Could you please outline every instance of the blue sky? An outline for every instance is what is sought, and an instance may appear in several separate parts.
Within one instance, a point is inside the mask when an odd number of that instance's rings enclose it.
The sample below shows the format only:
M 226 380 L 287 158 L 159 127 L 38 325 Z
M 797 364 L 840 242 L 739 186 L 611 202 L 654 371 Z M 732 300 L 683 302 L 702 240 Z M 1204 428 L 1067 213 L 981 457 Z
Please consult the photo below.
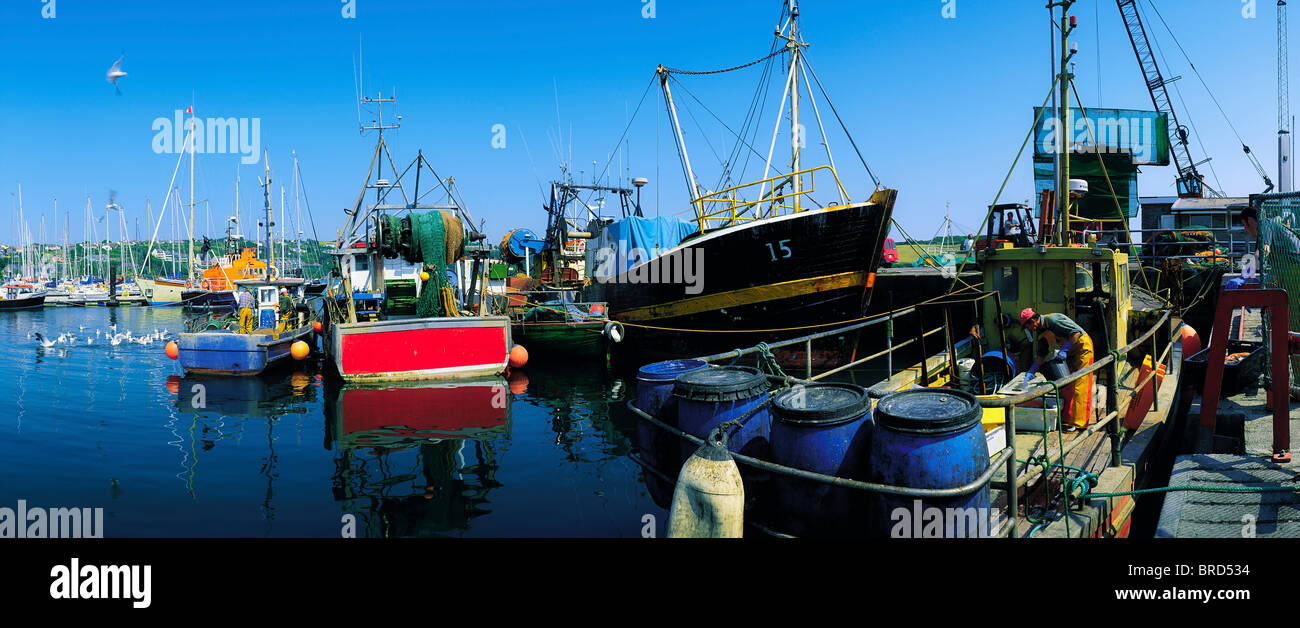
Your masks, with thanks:
M 22 185 L 24 213 L 35 233 L 44 214 L 48 241 L 58 241 L 69 212 L 73 240 L 81 237 L 87 194 L 99 216 L 111 190 L 146 234 L 145 201 L 158 213 L 177 155 L 154 153 L 155 121 L 193 104 L 199 117 L 257 118 L 277 187 L 291 182 L 291 150 L 298 154 L 319 237 L 332 240 L 362 182 L 375 138 L 359 134 L 354 67 L 361 48 L 366 93 L 396 89 L 403 128 L 388 137 L 400 167 L 422 150 L 442 176 L 454 176 L 469 209 L 494 240 L 513 227 L 543 228 L 541 184 L 558 177 L 562 158 L 590 181 L 594 160 L 602 170 L 659 64 L 682 69 L 713 69 L 745 63 L 768 53 L 781 4 L 775 0 L 654 0 L 654 18 L 644 18 L 646 0 L 442 1 L 355 0 L 355 18 L 344 18 L 344 0 L 170 2 L 73 0 L 8 0 L 0 4 L 0 56 L 6 60 L 0 91 L 0 185 L 8 198 Z M 912 235 L 929 237 L 939 229 L 947 202 L 958 225 L 975 228 L 992 201 L 1050 84 L 1048 14 L 1039 0 L 803 0 L 802 23 L 811 63 L 864 155 L 883 183 L 900 190 L 896 217 Z M 1242 0 L 1153 0 L 1231 119 L 1275 179 L 1277 111 L 1274 2 Z M 1076 83 L 1085 105 L 1149 109 L 1150 102 L 1114 0 L 1078 0 Z M 1140 0 L 1147 26 L 1176 76 L 1181 122 L 1194 125 L 1197 159 L 1212 156 L 1206 179 L 1234 195 L 1260 191 L 1262 184 L 1229 128 L 1146 0 Z M 677 93 L 690 156 L 705 185 L 713 185 L 726 132 L 711 116 L 737 126 L 758 83 L 762 65 L 723 75 L 679 78 L 693 96 Z M 686 191 L 658 89 L 651 90 L 630 128 L 624 174 L 651 178 L 642 198 L 647 213 L 673 214 L 686 208 Z M 196 197 L 209 203 L 213 236 L 232 212 L 238 154 L 203 154 L 196 168 Z M 848 143 L 834 131 L 829 137 L 840 175 L 854 198 L 866 197 L 872 185 Z M 1147 167 L 1138 181 L 1142 195 L 1173 194 L 1173 167 Z M 1032 194 L 1032 167 L 1021 160 L 1001 201 L 1022 201 Z M 240 167 L 242 204 L 260 206 L 260 163 Z M 756 152 L 766 152 L 780 94 L 773 92 L 764 116 Z M 14 241 L 13 197 L 4 199 L 0 241 Z M 125 52 L 120 96 L 105 80 L 105 71 Z M 493 126 L 505 127 L 505 148 L 493 147 Z M 823 122 L 836 126 L 818 91 Z M 187 162 L 177 184 L 188 187 Z M 824 161 L 809 151 L 805 166 Z M 208 229 L 200 206 L 198 232 Z M 41 17 L 53 1 L 54 19 Z M 608 176 L 618 177 L 617 155 Z

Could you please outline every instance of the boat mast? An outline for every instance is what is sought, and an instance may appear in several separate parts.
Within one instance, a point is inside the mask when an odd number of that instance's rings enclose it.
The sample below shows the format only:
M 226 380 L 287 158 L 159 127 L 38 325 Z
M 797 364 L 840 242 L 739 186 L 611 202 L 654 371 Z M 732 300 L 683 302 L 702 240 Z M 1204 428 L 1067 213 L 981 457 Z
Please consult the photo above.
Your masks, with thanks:
M 271 183 L 271 179 L 269 167 L 269 151 L 264 149 L 264 158 L 265 178 L 262 184 L 264 195 L 264 211 L 265 215 L 264 234 L 268 258 L 267 271 L 267 278 L 270 279 L 273 266 L 275 262 L 273 234 L 272 227 L 274 223 L 272 221 L 272 208 L 270 204 L 269 191 Z
M 1057 211 L 1056 244 L 1062 245 L 1068 242 L 1070 226 L 1069 178 L 1070 166 L 1070 137 L 1071 133 L 1069 96 L 1073 75 L 1069 70 L 1069 63 L 1075 53 L 1069 49 L 1069 35 L 1073 28 L 1074 19 L 1069 16 L 1069 9 L 1076 0 L 1059 0 L 1055 5 L 1061 7 L 1060 28 L 1061 51 L 1060 68 L 1058 76 L 1060 107 L 1058 114 L 1058 148 L 1060 157 L 1055 192 Z
M 788 40 L 787 46 L 791 53 L 791 73 L 790 97 L 791 107 L 790 111 L 792 155 L 793 191 L 794 209 L 795 213 L 801 210 L 802 182 L 799 174 L 801 162 L 801 145 L 804 141 L 802 129 L 799 123 L 799 78 L 798 71 L 803 43 L 799 40 L 798 23 L 798 11 L 797 0 L 790 0 L 790 20 Z
M 688 197 L 691 203 L 696 205 L 697 217 L 702 219 L 705 214 L 702 203 L 698 203 L 699 195 L 699 187 L 696 181 L 690 162 L 681 128 L 668 84 L 669 72 L 663 65 L 658 65 L 657 72 L 660 78 L 660 83 L 669 115 L 670 122 L 674 130 L 674 136 L 682 159 L 682 163 L 688 186 Z M 701 224 L 701 229 L 705 225 Z

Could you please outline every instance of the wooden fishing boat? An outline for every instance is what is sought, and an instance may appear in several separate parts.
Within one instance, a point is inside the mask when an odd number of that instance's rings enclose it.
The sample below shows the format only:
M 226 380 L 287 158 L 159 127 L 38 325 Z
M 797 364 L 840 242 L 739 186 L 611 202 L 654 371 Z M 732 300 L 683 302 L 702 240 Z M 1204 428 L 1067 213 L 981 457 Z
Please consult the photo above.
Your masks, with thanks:
M 528 348 L 531 356 L 578 356 L 591 358 L 608 359 L 611 348 L 621 336 L 623 328 L 620 324 L 608 320 L 606 313 L 607 303 L 572 302 L 559 299 L 538 301 L 520 308 L 512 320 L 512 334 L 515 341 Z
M 681 231 L 663 223 L 675 219 L 629 216 L 606 225 L 595 220 L 587 248 L 589 273 L 594 279 L 583 295 L 586 300 L 609 302 L 611 318 L 627 325 L 627 336 L 617 351 L 645 361 L 680 358 L 804 334 L 810 329 L 831 329 L 862 319 L 871 298 L 898 192 L 878 184 L 866 200 L 853 200 L 833 166 L 829 141 L 822 132 L 828 165 L 806 167 L 814 141 L 805 141 L 800 106 L 817 91 L 809 81 L 797 3 L 787 6 L 768 56 L 746 65 L 767 64 L 766 70 L 787 77 L 779 110 L 789 112 L 789 161 L 774 163 L 770 151 L 761 178 L 709 192 L 689 157 L 671 88 L 676 74 L 718 74 L 714 72 L 685 72 L 661 66 L 656 71 L 686 182 L 694 219 Z M 858 340 L 852 333 L 818 348 L 813 362 L 824 366 L 852 360 Z M 802 350 L 785 348 L 776 357 L 784 364 L 802 363 Z M 747 176 L 723 164 L 720 181 Z M 784 68 L 772 67 L 781 54 L 789 64 Z M 773 132 L 772 146 L 776 145 L 781 124 Z
M 425 204 L 404 200 L 420 198 L 420 173 L 427 169 L 436 185 L 445 189 L 450 200 L 456 197 L 449 183 L 437 176 L 422 154 L 392 182 L 380 176 L 384 161 L 393 162 L 383 137 L 384 124 L 372 127 L 380 133 L 366 179 L 334 250 L 344 282 L 340 293 L 327 293 L 326 348 L 335 372 L 347 382 L 363 382 L 478 378 L 505 373 L 512 345 L 509 317 L 486 315 L 486 260 L 490 247 L 479 244 L 486 237 L 473 230 L 473 222 L 459 203 Z M 417 307 L 415 316 L 391 314 L 387 307 L 389 287 L 385 281 L 385 260 L 399 258 L 422 265 L 416 288 Z M 473 254 L 472 270 L 454 285 L 448 281 L 447 268 L 466 256 L 467 251 Z M 415 176 L 414 193 L 409 196 L 402 183 L 404 176 Z M 366 193 L 375 190 L 374 202 L 365 206 Z

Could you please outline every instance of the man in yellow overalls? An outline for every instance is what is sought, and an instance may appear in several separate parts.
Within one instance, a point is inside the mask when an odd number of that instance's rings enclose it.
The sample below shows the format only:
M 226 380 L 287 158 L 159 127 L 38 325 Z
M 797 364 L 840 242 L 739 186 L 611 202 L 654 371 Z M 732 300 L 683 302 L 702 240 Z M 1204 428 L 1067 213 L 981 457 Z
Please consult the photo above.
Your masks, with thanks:
M 278 306 L 279 318 L 279 324 L 277 331 L 282 332 L 290 327 L 290 318 L 293 313 L 293 304 L 286 288 L 281 288 Z
M 1094 349 L 1091 338 L 1075 321 L 1060 313 L 1040 315 L 1031 308 L 1025 308 L 1020 315 L 1021 325 L 1036 342 L 1035 362 L 1026 373 L 1026 382 L 1039 369 L 1048 355 L 1048 346 L 1059 346 L 1056 357 L 1065 361 L 1072 373 L 1091 365 L 1094 360 Z M 1091 399 L 1093 387 L 1093 377 L 1091 373 L 1070 383 L 1062 390 L 1065 405 L 1062 423 L 1064 431 L 1071 432 L 1087 427 L 1091 413 Z
M 247 334 L 252 333 L 256 327 L 256 314 L 252 307 L 252 294 L 245 288 L 236 293 L 237 307 L 239 314 L 239 319 L 240 333 Z

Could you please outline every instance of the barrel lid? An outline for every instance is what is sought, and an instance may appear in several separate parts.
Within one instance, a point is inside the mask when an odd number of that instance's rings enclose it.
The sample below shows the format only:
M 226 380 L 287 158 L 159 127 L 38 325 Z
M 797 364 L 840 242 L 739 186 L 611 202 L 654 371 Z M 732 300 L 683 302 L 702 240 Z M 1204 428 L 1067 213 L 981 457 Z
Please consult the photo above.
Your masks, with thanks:
M 646 365 L 640 368 L 638 372 L 638 379 L 653 382 L 673 382 L 680 374 L 708 367 L 708 363 L 700 359 L 683 359 L 681 360 L 671 360 L 658 362 Z
M 745 398 L 766 392 L 768 388 L 767 378 L 756 367 L 738 366 L 726 366 L 701 369 L 684 373 L 678 376 L 674 388 L 674 395 L 692 400 L 715 401 Z
M 866 414 L 870 408 L 870 399 L 866 388 L 846 383 L 815 383 L 796 386 L 776 397 L 773 403 L 777 417 L 788 423 L 810 425 L 823 425 L 836 423 L 860 417 Z
M 874 418 L 877 425 L 898 431 L 918 433 L 942 433 L 960 431 L 980 421 L 983 411 L 973 394 L 958 390 L 936 388 L 903 390 L 886 396 L 877 403 Z

